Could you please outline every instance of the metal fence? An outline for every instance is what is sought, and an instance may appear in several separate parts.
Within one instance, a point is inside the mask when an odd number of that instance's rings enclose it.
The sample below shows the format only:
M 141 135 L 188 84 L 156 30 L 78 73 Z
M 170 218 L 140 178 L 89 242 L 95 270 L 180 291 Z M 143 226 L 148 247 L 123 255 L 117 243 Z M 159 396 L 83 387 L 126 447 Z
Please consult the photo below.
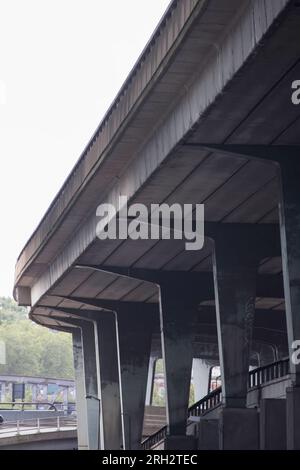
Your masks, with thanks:
M 56 404 L 48 402 L 30 402 L 17 401 L 13 402 L 0 402 L 0 411 L 3 410 L 21 410 L 21 411 L 34 409 L 38 410 L 39 409 L 44 409 L 53 410 L 57 411 L 59 407 Z
M 258 387 L 273 380 L 279 379 L 285 377 L 290 373 L 289 362 L 289 357 L 284 359 L 280 360 L 255 369 L 249 372 L 249 389 L 253 388 Z
M 71 429 L 76 429 L 77 421 L 75 416 L 58 416 L 54 417 L 41 418 L 21 419 L 13 421 L 4 421 L 0 426 L 0 438 L 10 436 L 49 431 L 57 431 Z
M 190 407 L 188 411 L 188 417 L 193 416 L 200 416 L 206 411 L 218 405 L 221 401 L 221 387 L 218 388 L 211 392 L 199 401 Z M 142 442 L 142 448 L 145 450 L 149 450 L 163 440 L 167 435 L 167 426 L 165 426 Z
M 263 385 L 274 380 L 282 378 L 286 376 L 290 373 L 289 362 L 289 358 L 286 358 L 255 369 L 249 372 L 249 389 L 262 386 Z M 207 411 L 212 409 L 221 403 L 222 395 L 222 388 L 218 387 L 188 409 L 188 417 L 192 416 L 196 416 L 198 417 L 202 415 Z M 142 447 L 145 451 L 150 449 L 167 437 L 167 426 L 165 426 L 142 442 Z

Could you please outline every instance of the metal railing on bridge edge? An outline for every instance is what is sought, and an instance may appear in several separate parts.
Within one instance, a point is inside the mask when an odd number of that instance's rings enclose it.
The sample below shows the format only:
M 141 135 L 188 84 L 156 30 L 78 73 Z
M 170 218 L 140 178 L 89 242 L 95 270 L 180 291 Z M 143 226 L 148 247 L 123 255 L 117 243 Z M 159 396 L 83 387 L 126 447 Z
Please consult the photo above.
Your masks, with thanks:
M 253 388 L 258 387 L 264 384 L 283 377 L 290 373 L 289 364 L 289 358 L 286 358 L 279 360 L 261 367 L 256 368 L 249 372 L 249 389 Z
M 284 358 L 284 359 L 256 368 L 249 372 L 249 390 L 260 386 L 273 380 L 287 376 L 289 373 L 289 358 Z M 222 396 L 222 387 L 218 387 L 193 405 L 188 410 L 188 418 L 192 416 L 198 417 L 202 415 L 207 411 L 212 409 L 220 405 Z M 142 443 L 142 450 L 149 450 L 167 437 L 167 426 L 165 426 L 147 438 Z
M 0 429 L 0 438 L 6 435 L 15 436 L 17 435 L 28 434 L 29 431 L 36 433 L 49 430 L 56 431 L 65 430 L 68 428 L 72 429 L 76 429 L 77 420 L 76 417 L 66 416 L 54 416 L 56 417 L 34 418 L 28 418 L 11 421 L 6 421 L 1 424 Z
M 0 402 L 0 411 L 3 410 L 8 410 L 7 406 L 10 406 L 12 410 L 16 410 L 16 408 L 20 408 L 23 412 L 25 407 L 31 407 L 29 408 L 35 407 L 35 408 L 48 406 L 49 411 L 50 410 L 57 411 L 57 407 L 56 404 L 48 402 L 25 402 L 22 401 L 18 402 Z
M 221 401 L 221 387 L 218 387 L 200 400 L 191 406 L 188 410 L 188 417 L 193 416 L 200 416 L 206 411 L 218 405 Z M 150 436 L 142 442 L 142 450 L 149 450 L 155 445 L 162 441 L 167 435 L 167 426 L 165 426 Z

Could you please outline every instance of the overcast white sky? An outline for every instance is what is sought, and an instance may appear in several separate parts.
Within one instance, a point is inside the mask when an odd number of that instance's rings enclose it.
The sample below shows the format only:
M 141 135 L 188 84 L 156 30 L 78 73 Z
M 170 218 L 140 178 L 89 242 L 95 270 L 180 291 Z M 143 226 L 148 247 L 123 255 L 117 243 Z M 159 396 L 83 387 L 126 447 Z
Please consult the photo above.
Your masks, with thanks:
M 14 267 L 17 256 L 43 215 L 106 111 L 149 38 L 170 1 L 166 0 L 0 0 L 0 215 L 1 219 L 0 268 L 0 295 L 12 295 Z

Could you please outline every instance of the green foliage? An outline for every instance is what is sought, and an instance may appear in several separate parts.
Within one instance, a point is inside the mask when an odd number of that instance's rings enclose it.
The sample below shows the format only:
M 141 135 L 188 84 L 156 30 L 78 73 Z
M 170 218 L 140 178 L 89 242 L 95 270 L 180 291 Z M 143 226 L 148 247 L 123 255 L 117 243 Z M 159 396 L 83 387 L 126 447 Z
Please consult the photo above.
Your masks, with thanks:
M 153 390 L 152 405 L 155 406 L 165 407 L 166 406 L 165 397 L 165 390 L 160 387 L 159 387 L 157 383 L 154 383 Z
M 192 406 L 195 402 L 196 401 L 195 398 L 195 393 L 194 386 L 195 385 L 191 384 L 190 389 L 189 404 L 189 406 Z
M 0 374 L 6 374 L 38 376 L 61 378 L 73 378 L 74 374 L 73 369 L 73 360 L 71 336 L 65 333 L 58 332 L 45 328 L 34 323 L 27 318 L 27 312 L 25 308 L 18 307 L 12 299 L 4 298 L 0 298 L 0 340 L 4 342 L 6 346 L 6 365 L 0 365 Z
M 14 300 L 8 297 L 0 297 L 0 324 L 13 322 L 18 320 L 27 318 L 27 309 L 24 307 L 19 307 Z
M 158 359 L 156 362 L 155 367 L 155 371 L 156 375 L 158 373 L 164 373 L 164 366 L 163 361 L 162 359 Z

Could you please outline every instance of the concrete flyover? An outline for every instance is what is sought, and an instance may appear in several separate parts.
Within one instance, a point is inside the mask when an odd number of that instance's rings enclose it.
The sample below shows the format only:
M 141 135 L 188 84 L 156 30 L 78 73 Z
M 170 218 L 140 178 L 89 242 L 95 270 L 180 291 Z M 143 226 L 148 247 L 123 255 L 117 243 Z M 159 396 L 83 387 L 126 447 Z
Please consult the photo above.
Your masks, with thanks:
M 155 358 L 163 356 L 167 391 L 167 426 L 162 445 L 168 449 L 205 448 L 200 436 L 212 434 L 219 449 L 258 448 L 267 425 L 266 412 L 282 417 L 287 424 L 287 434 L 282 447 L 300 449 L 300 366 L 290 360 L 288 385 L 278 398 L 264 398 L 263 406 L 251 407 L 247 401 L 249 368 L 277 361 L 292 353 L 292 342 L 300 338 L 299 304 L 300 294 L 300 213 L 299 182 L 300 107 L 292 104 L 292 82 L 300 78 L 300 3 L 293 0 L 227 0 L 174 0 L 164 16 L 128 78 L 55 199 L 17 260 L 14 295 L 19 304 L 31 306 L 31 318 L 38 323 L 73 334 L 77 394 L 78 442 L 79 449 L 139 449 L 141 444 L 145 399 L 149 394 Z M 200 251 L 186 251 L 183 240 L 100 240 L 96 234 L 96 209 L 100 203 L 113 203 L 117 208 L 120 195 L 126 195 L 130 203 L 205 204 L 205 244 Z M 201 420 L 198 440 L 186 433 L 189 388 L 193 359 L 198 360 L 198 374 L 204 376 L 205 365 L 221 364 L 222 392 L 217 415 Z
M 68 394 L 69 390 L 74 396 L 74 380 L 70 379 L 49 378 L 33 376 L 24 376 L 9 374 L 0 374 L 0 404 L 6 401 L 6 397 L 9 396 L 12 402 L 15 398 L 13 389 L 15 384 L 23 384 L 24 388 L 23 393 L 24 396 L 17 396 L 17 399 L 25 400 L 25 391 L 30 391 L 33 402 L 43 401 L 48 401 L 48 388 L 50 385 L 50 392 L 52 387 L 56 393 L 52 393 L 54 401 L 58 392 L 62 395 L 62 401 L 67 407 L 68 403 Z

